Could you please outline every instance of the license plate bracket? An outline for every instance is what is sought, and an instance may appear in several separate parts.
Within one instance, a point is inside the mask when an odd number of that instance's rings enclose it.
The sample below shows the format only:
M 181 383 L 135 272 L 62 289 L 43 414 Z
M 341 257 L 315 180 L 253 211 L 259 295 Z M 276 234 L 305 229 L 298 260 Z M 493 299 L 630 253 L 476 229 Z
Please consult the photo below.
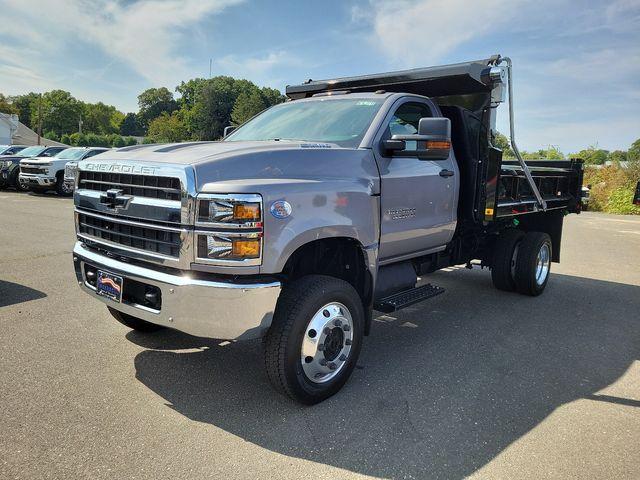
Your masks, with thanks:
M 101 270 L 97 270 L 96 293 L 99 295 L 109 298 L 117 303 L 121 303 L 123 286 L 123 277 Z

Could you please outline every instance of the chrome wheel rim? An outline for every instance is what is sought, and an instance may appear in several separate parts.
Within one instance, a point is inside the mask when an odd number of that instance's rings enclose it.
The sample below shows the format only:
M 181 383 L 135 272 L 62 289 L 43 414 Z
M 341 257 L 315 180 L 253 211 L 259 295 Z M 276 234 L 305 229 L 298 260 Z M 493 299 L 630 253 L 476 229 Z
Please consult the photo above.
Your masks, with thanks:
M 319 309 L 310 320 L 305 329 L 301 347 L 301 363 L 304 373 L 309 380 L 315 383 L 325 383 L 336 377 L 346 364 L 349 357 L 353 341 L 353 320 L 349 310 L 346 306 L 338 302 L 331 302 Z
M 544 284 L 548 276 L 550 268 L 550 246 L 546 243 L 543 244 L 538 253 L 536 261 L 536 282 L 539 287 Z

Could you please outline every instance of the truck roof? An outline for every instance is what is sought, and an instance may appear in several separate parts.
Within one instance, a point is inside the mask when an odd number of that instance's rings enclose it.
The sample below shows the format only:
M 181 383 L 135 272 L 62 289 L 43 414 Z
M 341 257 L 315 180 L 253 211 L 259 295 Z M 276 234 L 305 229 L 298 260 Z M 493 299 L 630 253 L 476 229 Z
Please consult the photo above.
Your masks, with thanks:
M 286 87 L 286 95 L 292 99 L 306 98 L 319 93 L 333 91 L 366 92 L 374 92 L 380 90 L 392 92 L 412 93 L 429 97 L 483 93 L 491 92 L 492 84 L 488 78 L 488 69 L 499 60 L 500 56 L 496 55 L 489 58 L 454 64 L 435 66 L 368 75 L 319 80 L 309 80 L 299 85 L 291 85 Z

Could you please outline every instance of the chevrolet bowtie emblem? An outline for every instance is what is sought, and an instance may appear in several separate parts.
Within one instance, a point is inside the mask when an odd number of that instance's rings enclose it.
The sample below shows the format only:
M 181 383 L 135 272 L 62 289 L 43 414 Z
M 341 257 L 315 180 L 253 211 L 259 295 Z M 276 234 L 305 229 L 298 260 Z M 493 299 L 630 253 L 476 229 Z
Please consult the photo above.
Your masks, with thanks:
M 123 195 L 123 190 L 119 189 L 110 189 L 100 195 L 100 203 L 112 209 L 125 209 L 128 207 L 129 203 L 133 197 L 129 195 Z

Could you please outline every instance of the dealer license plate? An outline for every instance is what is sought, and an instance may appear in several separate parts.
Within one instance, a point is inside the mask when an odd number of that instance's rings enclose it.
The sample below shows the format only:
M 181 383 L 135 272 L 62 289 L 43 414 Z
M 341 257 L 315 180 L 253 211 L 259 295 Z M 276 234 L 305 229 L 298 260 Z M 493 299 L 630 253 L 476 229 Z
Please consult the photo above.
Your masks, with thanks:
M 117 302 L 121 302 L 122 295 L 123 277 L 99 270 L 97 272 L 97 282 L 96 284 L 97 294 L 107 297 Z

